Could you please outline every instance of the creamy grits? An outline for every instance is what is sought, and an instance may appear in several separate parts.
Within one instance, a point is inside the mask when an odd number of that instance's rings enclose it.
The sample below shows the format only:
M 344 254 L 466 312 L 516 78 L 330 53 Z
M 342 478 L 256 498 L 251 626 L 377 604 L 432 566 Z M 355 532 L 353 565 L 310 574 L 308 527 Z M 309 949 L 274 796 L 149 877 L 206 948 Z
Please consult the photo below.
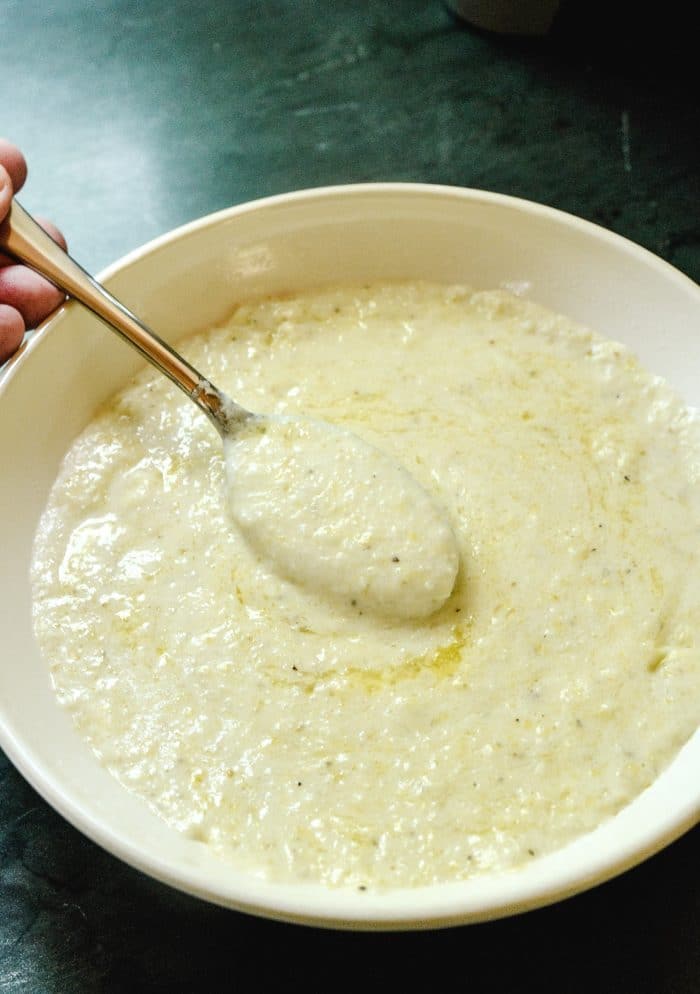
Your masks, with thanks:
M 694 731 L 700 719 L 700 664 L 697 635 L 700 612 L 700 432 L 695 418 L 664 383 L 646 373 L 623 347 L 506 292 L 412 283 L 337 288 L 240 306 L 226 323 L 186 342 L 185 354 L 220 387 L 251 410 L 310 417 L 350 430 L 404 467 L 444 512 L 459 549 L 460 571 L 449 599 L 426 619 L 389 618 L 352 598 L 291 582 L 264 557 L 231 519 L 224 496 L 224 463 L 219 439 L 209 422 L 163 378 L 145 373 L 102 410 L 69 451 L 37 531 L 33 567 L 36 635 L 50 666 L 56 693 L 101 761 L 169 823 L 239 867 L 272 879 L 374 889 L 449 881 L 520 866 L 597 826 L 649 785 Z M 303 557 L 303 542 L 290 535 L 292 553 Z

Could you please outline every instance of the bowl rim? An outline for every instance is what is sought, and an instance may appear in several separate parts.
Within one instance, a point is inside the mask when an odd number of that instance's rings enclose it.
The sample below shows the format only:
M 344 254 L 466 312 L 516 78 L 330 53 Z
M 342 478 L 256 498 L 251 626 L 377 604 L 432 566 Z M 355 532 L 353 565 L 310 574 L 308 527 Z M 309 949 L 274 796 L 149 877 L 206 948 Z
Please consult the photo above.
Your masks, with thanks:
M 199 881 L 197 870 L 148 853 L 62 790 L 60 781 L 32 757 L 32 749 L 15 735 L 0 703 L 0 745 L 21 774 L 53 808 L 84 835 L 126 863 L 164 883 L 215 904 L 274 919 L 333 928 L 384 930 L 445 927 L 507 916 L 550 904 L 604 882 L 645 860 L 700 822 L 700 796 L 687 798 L 625 844 L 601 852 L 584 865 L 549 873 L 549 881 L 519 879 L 518 870 L 450 883 L 364 894 L 345 889 L 311 888 L 264 881 L 248 873 L 231 874 L 241 880 L 215 890 Z M 700 314 L 700 287 L 692 279 L 644 247 L 597 224 L 561 210 L 518 197 L 479 189 L 426 183 L 370 182 L 307 188 L 248 201 L 222 209 L 180 225 L 130 251 L 100 271 L 97 279 L 106 282 L 159 250 L 191 234 L 247 214 L 291 204 L 328 199 L 394 195 L 445 198 L 501 207 L 540 218 L 607 243 L 660 273 L 697 302 Z M 69 301 L 47 318 L 0 371 L 0 400 L 15 370 L 76 304 Z M 506 893 L 497 892 L 485 900 L 474 880 L 507 881 Z
M 241 202 L 188 221 L 153 238 L 129 251 L 98 271 L 95 278 L 103 283 L 129 268 L 145 256 L 156 252 L 185 236 L 236 217 L 261 210 L 298 202 L 328 198 L 394 194 L 412 194 L 440 198 L 451 197 L 472 202 L 504 207 L 567 226 L 627 252 L 630 256 L 648 264 L 700 300 L 700 285 L 676 267 L 640 244 L 597 223 L 560 209 L 521 197 L 473 187 L 461 187 L 455 185 L 397 181 L 380 181 L 307 187 Z M 0 397 L 4 382 L 27 354 L 35 348 L 53 324 L 73 302 L 69 301 L 62 304 L 37 326 L 31 335 L 0 369 Z

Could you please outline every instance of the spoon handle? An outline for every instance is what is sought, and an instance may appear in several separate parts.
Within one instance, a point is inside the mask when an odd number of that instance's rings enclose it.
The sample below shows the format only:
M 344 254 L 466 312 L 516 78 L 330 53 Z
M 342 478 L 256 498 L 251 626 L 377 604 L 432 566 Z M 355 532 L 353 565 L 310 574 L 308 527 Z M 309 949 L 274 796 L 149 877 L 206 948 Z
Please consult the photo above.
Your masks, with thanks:
M 0 227 L 0 250 L 32 268 L 70 296 L 76 299 L 106 323 L 186 393 L 189 398 L 195 401 L 222 432 L 221 411 L 223 397 L 214 386 L 173 349 L 155 334 L 91 276 L 56 243 L 17 201 L 13 200 L 10 210 Z

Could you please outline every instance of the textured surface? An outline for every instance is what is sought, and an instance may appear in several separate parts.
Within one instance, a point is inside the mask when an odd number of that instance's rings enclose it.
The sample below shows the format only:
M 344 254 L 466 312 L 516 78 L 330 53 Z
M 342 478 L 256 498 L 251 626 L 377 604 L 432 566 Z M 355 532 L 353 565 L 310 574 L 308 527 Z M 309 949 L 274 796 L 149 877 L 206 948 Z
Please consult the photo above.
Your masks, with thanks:
M 477 293 L 425 283 L 349 287 L 242 306 L 225 325 L 187 342 L 187 357 L 245 407 L 292 416 L 239 430 L 228 444 L 229 499 L 247 540 L 227 525 L 220 440 L 200 412 L 150 367 L 86 429 L 70 450 L 39 527 L 32 573 L 37 635 L 59 694 L 78 728 L 127 789 L 150 802 L 171 824 L 240 865 L 261 866 L 272 879 L 376 889 L 433 883 L 526 864 L 608 819 L 653 780 L 700 724 L 700 641 L 692 634 L 700 613 L 700 486 L 700 424 L 688 424 L 681 402 L 636 365 L 628 352 L 531 303 L 494 290 Z M 465 566 L 456 587 L 452 568 L 438 611 L 412 618 L 425 567 L 451 566 L 450 552 Z M 400 617 L 381 614 L 399 569 L 409 581 L 394 594 Z M 323 554 L 342 563 L 326 571 Z M 338 593 L 344 572 L 353 586 Z
M 535 43 L 498 39 L 464 29 L 437 0 L 350 0 L 322 5 L 312 0 L 253 2 L 88 0 L 5 0 L 0 7 L 3 83 L 0 132 L 25 147 L 31 175 L 22 201 L 33 211 L 50 215 L 62 226 L 78 259 L 93 270 L 181 222 L 248 198 L 304 186 L 357 180 L 404 179 L 478 186 L 539 200 L 604 224 L 662 255 L 697 280 L 700 275 L 697 85 L 684 58 L 679 5 L 665 4 L 663 22 L 619 29 L 568 4 L 551 40 Z M 545 991 L 695 994 L 700 984 L 700 835 L 695 831 L 647 864 L 590 893 L 520 919 L 418 936 L 349 936 L 262 922 L 207 906 L 152 882 L 97 849 L 51 812 L 4 759 L 0 768 L 0 992 L 79 992 L 331 989 L 337 985 L 359 988 L 400 979 L 435 988 L 513 991 L 529 976 Z

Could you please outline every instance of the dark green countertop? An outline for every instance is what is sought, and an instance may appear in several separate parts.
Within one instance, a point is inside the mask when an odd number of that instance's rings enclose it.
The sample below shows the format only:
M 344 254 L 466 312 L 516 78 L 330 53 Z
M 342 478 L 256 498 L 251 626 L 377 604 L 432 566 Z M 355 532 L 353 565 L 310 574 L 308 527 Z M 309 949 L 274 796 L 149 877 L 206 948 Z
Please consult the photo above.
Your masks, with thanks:
M 5 0 L 0 6 L 0 133 L 22 145 L 30 161 L 30 179 L 22 199 L 32 211 L 50 216 L 65 230 L 74 254 L 93 271 L 173 226 L 235 202 L 301 187 L 367 180 L 413 180 L 481 187 L 541 201 L 603 224 L 651 249 L 697 280 L 700 276 L 697 85 L 683 54 L 683 23 L 618 27 L 568 5 L 549 40 L 521 41 L 478 34 L 455 21 L 438 0 L 213 2 L 106 0 Z M 700 988 L 700 830 L 696 829 L 646 864 L 595 890 L 548 909 L 501 922 L 413 935 L 349 935 L 266 922 L 216 908 L 177 893 L 124 866 L 75 832 L 39 798 L 5 759 L 0 757 L 0 993 L 245 990 L 328 991 L 411 983 L 428 989 L 513 992 L 527 982 L 557 994 L 696 994 Z

